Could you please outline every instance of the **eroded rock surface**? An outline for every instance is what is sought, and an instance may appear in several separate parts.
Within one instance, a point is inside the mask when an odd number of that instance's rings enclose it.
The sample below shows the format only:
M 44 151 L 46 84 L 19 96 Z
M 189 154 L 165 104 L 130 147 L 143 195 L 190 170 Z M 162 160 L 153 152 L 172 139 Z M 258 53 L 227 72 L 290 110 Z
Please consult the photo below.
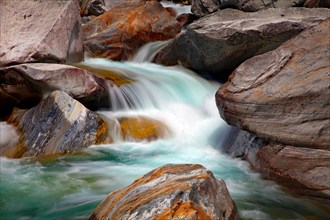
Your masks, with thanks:
M 284 42 L 296 35 L 307 28 L 318 24 L 329 16 L 330 9 L 317 9 L 295 8 L 281 9 L 270 9 L 253 13 L 245 13 L 241 11 L 233 9 L 225 9 L 199 19 L 188 26 L 186 32 L 176 37 L 169 45 L 164 48 L 156 55 L 155 62 L 166 65 L 175 65 L 179 63 L 184 66 L 190 68 L 203 75 L 210 75 L 210 78 L 219 79 L 224 79 L 240 64 L 247 59 L 274 49 Z
M 89 220 L 118 219 L 156 219 L 160 220 L 167 219 L 183 219 L 187 220 L 200 219 L 206 220 L 217 219 L 230 219 L 234 220 L 239 218 L 236 207 L 230 196 L 223 180 L 216 180 L 211 172 L 205 169 L 203 166 L 195 164 L 183 164 L 179 165 L 169 164 L 160 167 L 135 180 L 131 185 L 113 192 L 107 196 L 95 210 Z
M 20 143 L 15 147 L 2 147 L 0 150 L 0 154 L 3 156 L 18 158 L 28 156 L 44 156 L 48 155 L 70 153 L 79 151 L 93 144 L 100 144 L 105 142 L 108 137 L 107 133 L 108 127 L 101 117 L 97 114 L 88 110 L 80 103 L 64 92 L 62 91 L 54 91 L 44 100 L 40 104 L 24 113 L 24 115 L 19 117 L 18 129 L 21 134 Z
M 157 1 L 142 1 L 137 3 L 125 3 L 117 6 L 104 14 L 99 16 L 88 23 L 83 27 L 85 35 L 85 49 L 88 55 L 92 57 L 99 57 L 108 58 L 114 60 L 126 60 L 131 57 L 138 48 L 148 42 L 170 39 L 177 35 L 180 31 L 180 26 L 173 15 L 167 10 Z
M 222 118 L 228 123 L 252 132 L 260 137 L 280 143 L 289 145 L 330 150 L 330 85 L 329 62 L 329 34 L 330 18 L 319 25 L 307 30 L 296 37 L 288 41 L 275 50 L 249 59 L 237 68 L 230 77 L 229 81 L 220 88 L 216 95 L 216 102 Z
M 29 0 L 11 1 L 6 0 L 1 2 L 0 13 L 1 27 L 0 42 L 0 66 L 32 62 L 54 62 L 58 63 L 77 62 L 83 60 L 83 40 L 81 28 L 81 21 L 79 13 L 79 6 L 78 1 L 74 0 L 60 1 L 33 1 Z

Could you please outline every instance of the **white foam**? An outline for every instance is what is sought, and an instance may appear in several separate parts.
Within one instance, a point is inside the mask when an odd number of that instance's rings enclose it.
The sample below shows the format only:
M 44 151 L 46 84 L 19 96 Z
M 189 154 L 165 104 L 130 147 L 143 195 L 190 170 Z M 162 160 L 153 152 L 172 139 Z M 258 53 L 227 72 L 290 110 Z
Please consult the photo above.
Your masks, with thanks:
M 17 144 L 19 140 L 19 135 L 14 126 L 9 124 L 6 122 L 0 122 L 0 148 L 13 146 Z

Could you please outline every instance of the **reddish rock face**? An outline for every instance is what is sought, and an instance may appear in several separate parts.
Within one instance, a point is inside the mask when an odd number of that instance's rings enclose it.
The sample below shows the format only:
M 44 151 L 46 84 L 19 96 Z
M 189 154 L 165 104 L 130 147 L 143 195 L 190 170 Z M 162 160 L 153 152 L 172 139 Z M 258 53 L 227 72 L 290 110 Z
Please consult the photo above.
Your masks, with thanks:
M 83 60 L 83 39 L 82 35 L 78 1 L 73 0 L 65 1 L 41 1 L 21 0 L 19 1 L 1 1 L 0 14 L 1 25 L 0 44 L 0 66 L 31 62 L 53 62 L 58 63 L 77 62 Z
M 220 88 L 216 95 L 217 105 L 221 115 L 228 123 L 252 132 L 261 137 L 284 144 L 313 148 L 330 149 L 330 118 L 329 114 L 330 104 L 329 46 L 329 34 L 330 18 L 319 25 L 305 31 L 283 44 L 275 50 L 249 59 L 237 68 L 230 77 L 229 81 Z
M 148 42 L 170 39 L 177 35 L 180 31 L 180 25 L 171 14 L 161 4 L 156 1 L 150 1 L 142 2 L 136 3 L 124 3 L 114 8 L 86 24 L 83 28 L 85 35 L 85 48 L 88 55 L 92 57 L 99 57 L 108 58 L 114 60 L 128 60 L 139 47 Z
M 202 166 L 197 164 L 169 164 L 160 167 L 135 180 L 132 184 L 109 194 L 94 211 L 89 220 L 122 219 L 153 219 L 157 220 L 174 219 L 178 219 L 195 220 L 193 219 L 208 220 L 214 219 L 223 220 L 234 220 L 239 219 L 236 207 L 230 196 L 225 184 L 223 180 L 216 180 L 211 172 L 207 170 Z

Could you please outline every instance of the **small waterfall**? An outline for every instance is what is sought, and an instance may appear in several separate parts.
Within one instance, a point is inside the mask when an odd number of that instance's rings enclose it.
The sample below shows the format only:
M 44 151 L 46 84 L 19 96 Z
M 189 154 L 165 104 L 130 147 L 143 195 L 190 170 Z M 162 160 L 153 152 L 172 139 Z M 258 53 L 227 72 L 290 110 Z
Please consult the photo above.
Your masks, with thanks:
M 157 53 L 165 46 L 171 41 L 169 40 L 165 41 L 163 41 L 151 42 L 146 44 L 139 49 L 132 58 L 131 61 L 136 63 L 151 62 L 153 62 L 152 61 Z
M 129 78 L 130 82 L 118 86 L 108 84 L 111 110 L 114 112 L 119 111 L 128 111 L 133 109 L 137 110 L 140 109 L 146 110 L 153 108 L 163 109 L 167 107 L 169 103 L 182 102 L 197 106 L 201 105 L 208 94 L 215 93 L 217 87 L 198 77 L 191 71 L 179 66 L 173 67 L 166 67 L 150 63 L 138 63 L 128 62 L 122 63 L 111 61 L 104 59 L 88 59 L 81 65 L 88 68 L 108 70 L 115 73 L 120 77 Z

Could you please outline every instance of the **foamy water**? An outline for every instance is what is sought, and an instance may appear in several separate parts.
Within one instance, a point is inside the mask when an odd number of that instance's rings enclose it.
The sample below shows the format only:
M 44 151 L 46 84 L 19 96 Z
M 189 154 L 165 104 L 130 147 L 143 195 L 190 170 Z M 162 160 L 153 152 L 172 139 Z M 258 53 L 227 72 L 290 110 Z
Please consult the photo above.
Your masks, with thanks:
M 124 103 L 131 101 L 139 103 L 133 106 L 128 104 L 123 108 L 116 108 L 99 112 L 106 118 L 117 118 L 125 116 L 147 116 L 165 123 L 171 132 L 166 138 L 150 142 L 144 142 L 124 141 L 119 138 L 114 138 L 115 142 L 112 144 L 93 146 L 85 150 L 82 154 L 59 157 L 45 161 L 36 161 L 31 158 L 15 160 L 2 157 L 0 161 L 0 178 L 1 182 L 0 199 L 0 219 L 86 219 L 97 205 L 113 190 L 127 186 L 140 176 L 162 165 L 169 163 L 194 163 L 201 164 L 213 172 L 216 177 L 224 179 L 243 219 L 307 219 L 311 217 L 318 219 L 326 219 L 327 214 L 308 201 L 295 198 L 282 191 L 280 187 L 273 182 L 260 179 L 259 175 L 250 170 L 247 163 L 230 158 L 219 151 L 219 146 L 228 130 L 228 125 L 220 118 L 215 104 L 214 95 L 220 85 L 212 84 L 198 77 L 192 72 L 183 68 L 175 67 L 166 67 L 148 63 L 121 63 L 108 61 L 101 59 L 86 60 L 85 65 L 117 71 L 136 82 L 120 87 L 114 95 L 114 102 L 119 100 Z M 4 137 L 1 129 L 1 143 L 10 140 L 12 128 L 6 124 L 0 124 L 7 130 Z M 113 136 L 119 133 L 113 132 Z

